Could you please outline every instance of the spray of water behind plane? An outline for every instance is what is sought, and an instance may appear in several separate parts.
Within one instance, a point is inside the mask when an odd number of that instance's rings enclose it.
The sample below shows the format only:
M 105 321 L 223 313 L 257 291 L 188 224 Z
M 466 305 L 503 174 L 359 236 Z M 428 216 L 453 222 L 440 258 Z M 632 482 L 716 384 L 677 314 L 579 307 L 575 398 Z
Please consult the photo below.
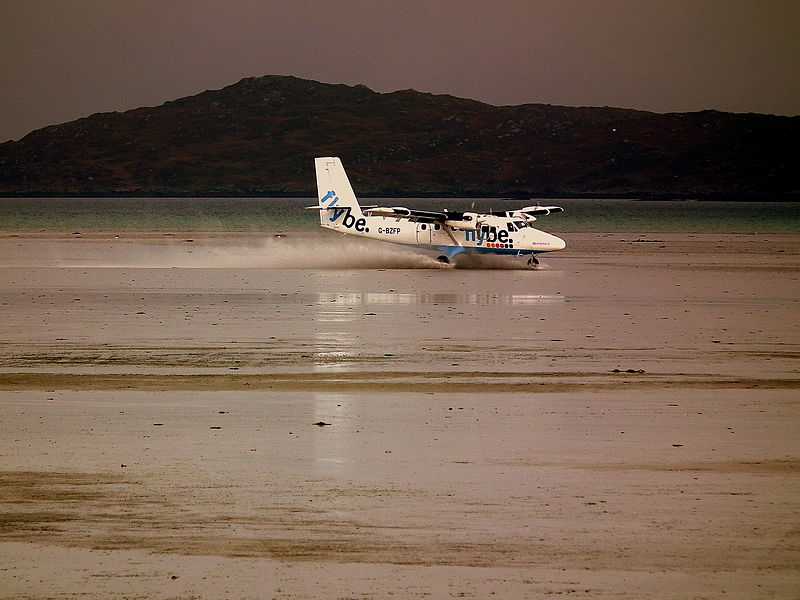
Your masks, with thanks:
M 460 257 L 450 265 L 442 264 L 433 257 L 417 253 L 404 247 L 384 244 L 370 240 L 347 237 L 327 232 L 313 233 L 284 233 L 266 239 L 253 236 L 196 236 L 192 238 L 170 237 L 159 240 L 120 237 L 109 240 L 93 240 L 85 246 L 85 252 L 73 242 L 65 241 L 62 247 L 57 246 L 49 258 L 54 266 L 64 267 L 127 268 L 234 268 L 315 270 L 320 269 L 449 269 L 453 268 L 484 269 L 527 269 L 526 263 L 505 257 L 489 255 L 469 255 Z M 102 245 L 102 252 L 97 252 L 98 245 Z M 538 269 L 547 269 L 543 264 Z

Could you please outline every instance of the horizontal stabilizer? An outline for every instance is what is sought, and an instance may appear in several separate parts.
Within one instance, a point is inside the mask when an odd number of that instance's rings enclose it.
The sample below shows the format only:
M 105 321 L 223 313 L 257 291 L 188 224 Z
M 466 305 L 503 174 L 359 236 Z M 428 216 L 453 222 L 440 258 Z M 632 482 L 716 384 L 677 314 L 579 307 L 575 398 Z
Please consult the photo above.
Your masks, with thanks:
M 405 207 L 373 207 L 363 211 L 369 216 L 379 216 L 403 218 L 428 222 L 443 222 L 448 219 L 448 214 L 444 212 L 428 211 L 409 209 Z
M 373 216 L 389 216 L 406 217 L 410 216 L 411 212 L 410 210 L 404 207 L 375 207 L 365 210 L 366 214 Z
M 303 208 L 306 210 L 319 210 L 317 211 L 329 210 L 329 208 L 327 208 L 320 206 L 314 205 L 316 206 L 308 206 Z M 373 209 L 377 207 L 376 205 L 371 205 L 373 206 L 363 206 L 361 207 L 364 211 L 369 209 Z

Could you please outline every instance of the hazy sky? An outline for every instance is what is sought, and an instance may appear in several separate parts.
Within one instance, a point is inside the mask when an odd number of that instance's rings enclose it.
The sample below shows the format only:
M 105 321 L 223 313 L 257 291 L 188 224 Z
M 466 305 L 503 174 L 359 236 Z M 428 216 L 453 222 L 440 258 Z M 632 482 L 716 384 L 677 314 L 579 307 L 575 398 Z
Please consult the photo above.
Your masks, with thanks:
M 0 141 L 21 136 L 36 128 L 102 111 L 125 110 L 228 85 L 248 75 L 287 74 L 329 82 L 363 83 L 380 92 L 408 88 L 474 98 L 496 104 L 536 102 L 572 105 L 609 105 L 661 111 L 684 111 L 708 108 L 800 115 L 800 0 L 460 0 L 456 1 L 244 0 L 0 0 Z

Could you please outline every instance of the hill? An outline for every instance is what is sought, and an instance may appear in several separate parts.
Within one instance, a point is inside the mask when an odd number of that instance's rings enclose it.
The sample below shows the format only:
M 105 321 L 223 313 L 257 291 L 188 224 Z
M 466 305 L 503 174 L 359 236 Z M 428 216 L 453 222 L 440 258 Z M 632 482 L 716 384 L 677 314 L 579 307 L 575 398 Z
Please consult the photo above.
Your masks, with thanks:
M 662 114 L 615 108 L 580 108 L 545 105 L 495 106 L 471 100 L 410 90 L 379 94 L 363 86 L 332 85 L 280 75 L 244 79 L 234 85 L 150 107 L 119 113 L 103 113 L 34 131 L 20 140 L 0 144 L 0 194 L 66 194 L 215 195 L 312 194 L 314 189 L 313 156 L 340 155 L 358 192 L 372 195 L 485 194 L 714 196 L 797 194 L 800 156 L 795 147 L 800 134 L 800 117 L 724 113 L 715 111 Z

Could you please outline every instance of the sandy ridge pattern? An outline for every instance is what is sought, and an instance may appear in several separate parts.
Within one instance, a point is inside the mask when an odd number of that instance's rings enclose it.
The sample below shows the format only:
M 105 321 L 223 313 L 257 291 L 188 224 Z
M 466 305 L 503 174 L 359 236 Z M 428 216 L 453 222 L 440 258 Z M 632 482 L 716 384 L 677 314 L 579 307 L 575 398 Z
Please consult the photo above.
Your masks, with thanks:
M 590 597 L 595 598 L 794 598 L 800 586 L 800 401 L 800 235 L 580 234 L 538 270 L 442 269 L 398 250 L 354 247 L 342 253 L 324 236 L 282 246 L 247 234 L 0 235 L 0 598 L 490 598 Z M 318 269 L 300 247 L 329 248 Z
M 242 375 L 219 374 L 165 375 L 139 374 L 107 374 L 89 375 L 46 373 L 0 373 L 0 390 L 35 390 L 40 389 L 81 390 L 142 390 L 159 391 L 182 390 L 249 390 L 402 393 L 449 392 L 485 394 L 522 393 L 551 393 L 619 391 L 624 389 L 653 390 L 680 389 L 800 389 L 800 379 L 727 378 L 701 375 L 666 374 L 648 377 L 617 374 L 611 377 L 600 373 L 540 373 L 534 377 L 511 373 L 463 373 L 455 372 L 433 373 L 392 373 L 348 372 L 337 374 L 264 374 Z

